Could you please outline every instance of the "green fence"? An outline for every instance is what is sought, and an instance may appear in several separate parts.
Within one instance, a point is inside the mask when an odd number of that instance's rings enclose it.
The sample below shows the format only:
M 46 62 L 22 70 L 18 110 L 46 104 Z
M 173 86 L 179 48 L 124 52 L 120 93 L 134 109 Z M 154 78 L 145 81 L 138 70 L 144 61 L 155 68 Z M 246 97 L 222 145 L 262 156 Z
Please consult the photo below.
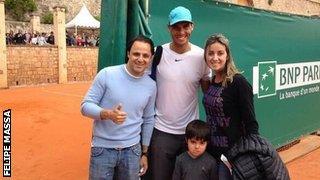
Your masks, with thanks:
M 195 24 L 195 28 L 191 38 L 192 42 L 202 47 L 207 37 L 214 33 L 223 33 L 229 38 L 233 55 L 237 66 L 242 70 L 244 75 L 253 86 L 256 115 L 260 125 L 260 132 L 270 140 L 277 147 L 320 128 L 320 94 L 319 90 L 320 82 L 320 19 L 277 13 L 211 1 L 189 0 L 149 0 L 149 15 L 148 22 L 152 34 L 152 38 L 157 45 L 170 41 L 170 36 L 167 28 L 168 14 L 174 7 L 181 5 L 191 10 Z M 114 54 L 113 50 L 108 51 L 110 41 L 115 41 L 114 37 L 106 39 L 105 34 L 110 35 L 110 28 L 114 31 L 126 29 L 126 35 L 130 33 L 130 29 L 134 27 L 142 27 L 131 23 L 129 27 L 125 23 L 116 27 L 112 26 L 106 27 L 107 18 L 112 18 L 107 13 L 107 1 L 102 1 L 102 20 L 101 39 L 106 42 L 101 42 L 99 58 L 99 68 L 112 64 L 123 64 L 124 47 L 127 38 L 118 39 L 120 44 L 117 51 L 122 50 L 122 53 Z M 134 4 L 141 4 L 142 0 L 129 1 Z M 130 3 L 126 3 L 126 8 L 130 10 Z M 205 115 L 202 108 L 201 113 L 203 119 Z M 113 54 L 111 59 L 106 53 Z M 122 57 L 117 59 L 112 57 Z

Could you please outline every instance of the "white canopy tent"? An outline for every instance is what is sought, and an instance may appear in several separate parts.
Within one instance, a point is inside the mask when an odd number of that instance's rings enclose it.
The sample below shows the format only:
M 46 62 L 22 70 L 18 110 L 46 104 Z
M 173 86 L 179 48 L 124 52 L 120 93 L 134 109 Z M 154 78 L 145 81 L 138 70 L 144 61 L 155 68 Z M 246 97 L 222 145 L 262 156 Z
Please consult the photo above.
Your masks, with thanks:
M 77 33 L 77 28 L 81 28 L 96 29 L 100 28 L 100 22 L 93 17 L 87 8 L 85 4 L 84 3 L 81 9 L 77 15 L 70 21 L 66 24 L 66 28 L 75 28 L 75 32 Z

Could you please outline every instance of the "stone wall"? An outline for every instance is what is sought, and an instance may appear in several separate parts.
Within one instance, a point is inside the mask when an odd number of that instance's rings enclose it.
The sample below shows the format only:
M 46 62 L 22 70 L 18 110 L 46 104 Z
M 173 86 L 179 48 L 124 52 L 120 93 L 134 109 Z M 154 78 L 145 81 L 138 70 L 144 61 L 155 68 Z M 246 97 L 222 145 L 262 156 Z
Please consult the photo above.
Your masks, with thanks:
M 67 76 L 68 82 L 75 81 L 88 81 L 93 80 L 93 79 L 96 74 L 97 68 L 98 52 L 98 48 L 91 47 L 87 48 L 73 47 L 68 47 L 67 50 L 67 60 L 68 66 L 67 70 L 68 72 Z
M 32 29 L 31 24 L 30 22 L 26 22 L 12 21 L 6 21 L 5 23 L 6 33 L 10 33 L 8 32 L 13 31 L 15 33 L 17 33 L 20 29 L 24 34 L 24 32 L 28 32 L 32 33 Z M 46 33 L 51 33 L 49 32 L 53 31 L 53 25 L 51 24 L 40 24 L 40 31 L 39 33 L 45 32 Z
M 270 6 L 268 3 L 268 0 L 253 0 L 254 7 L 256 8 L 270 10 L 280 12 L 303 15 L 308 16 L 316 15 L 320 15 L 320 1 L 318 0 L 273 0 Z
M 20 29 L 23 32 L 31 32 L 31 24 L 30 22 L 26 22 L 12 21 L 5 21 L 5 29 L 6 31 L 4 32 L 9 33 L 10 31 L 14 31 L 12 32 L 17 33 Z
M 58 83 L 58 56 L 57 47 L 53 46 L 42 47 L 36 46 L 7 46 L 7 54 L 8 82 L 8 86 L 33 85 L 33 84 L 54 83 Z
M 58 51 L 57 46 L 7 46 L 7 57 L 8 79 L 8 86 L 19 86 L 32 85 L 54 83 L 58 83 Z M 68 72 L 67 76 L 69 82 L 76 81 L 91 81 L 96 74 L 97 68 L 98 48 L 67 47 L 67 56 Z

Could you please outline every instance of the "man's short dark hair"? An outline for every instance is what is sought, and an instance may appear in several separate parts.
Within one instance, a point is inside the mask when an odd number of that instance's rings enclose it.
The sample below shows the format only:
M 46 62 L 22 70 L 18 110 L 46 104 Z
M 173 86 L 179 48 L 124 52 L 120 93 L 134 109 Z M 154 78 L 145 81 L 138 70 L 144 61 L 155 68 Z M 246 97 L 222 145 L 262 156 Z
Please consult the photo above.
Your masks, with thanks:
M 198 140 L 202 140 L 208 142 L 210 139 L 210 129 L 209 125 L 205 122 L 197 119 L 198 120 L 194 120 L 189 123 L 186 128 L 186 134 L 185 132 L 186 139 L 190 139 L 195 138 Z
M 131 49 L 134 43 L 134 42 L 138 41 L 148 43 L 150 46 L 151 53 L 153 56 L 154 52 L 154 45 L 153 41 L 149 38 L 143 35 L 139 35 L 137 36 L 130 41 L 127 46 L 126 52 L 130 52 Z

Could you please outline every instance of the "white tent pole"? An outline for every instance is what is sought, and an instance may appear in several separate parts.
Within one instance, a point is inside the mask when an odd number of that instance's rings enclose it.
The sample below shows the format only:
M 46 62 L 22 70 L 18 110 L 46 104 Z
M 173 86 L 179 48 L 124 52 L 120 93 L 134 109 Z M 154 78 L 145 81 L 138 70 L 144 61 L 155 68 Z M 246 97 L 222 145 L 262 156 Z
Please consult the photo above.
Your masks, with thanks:
M 146 10 L 146 15 L 149 16 L 149 0 L 144 1 L 146 2 L 146 8 L 145 6 Z
M 150 16 L 149 13 L 149 0 L 144 1 L 146 2 L 146 8 L 145 6 L 146 12 L 145 13 L 145 17 L 147 21 L 148 24 L 149 16 Z

